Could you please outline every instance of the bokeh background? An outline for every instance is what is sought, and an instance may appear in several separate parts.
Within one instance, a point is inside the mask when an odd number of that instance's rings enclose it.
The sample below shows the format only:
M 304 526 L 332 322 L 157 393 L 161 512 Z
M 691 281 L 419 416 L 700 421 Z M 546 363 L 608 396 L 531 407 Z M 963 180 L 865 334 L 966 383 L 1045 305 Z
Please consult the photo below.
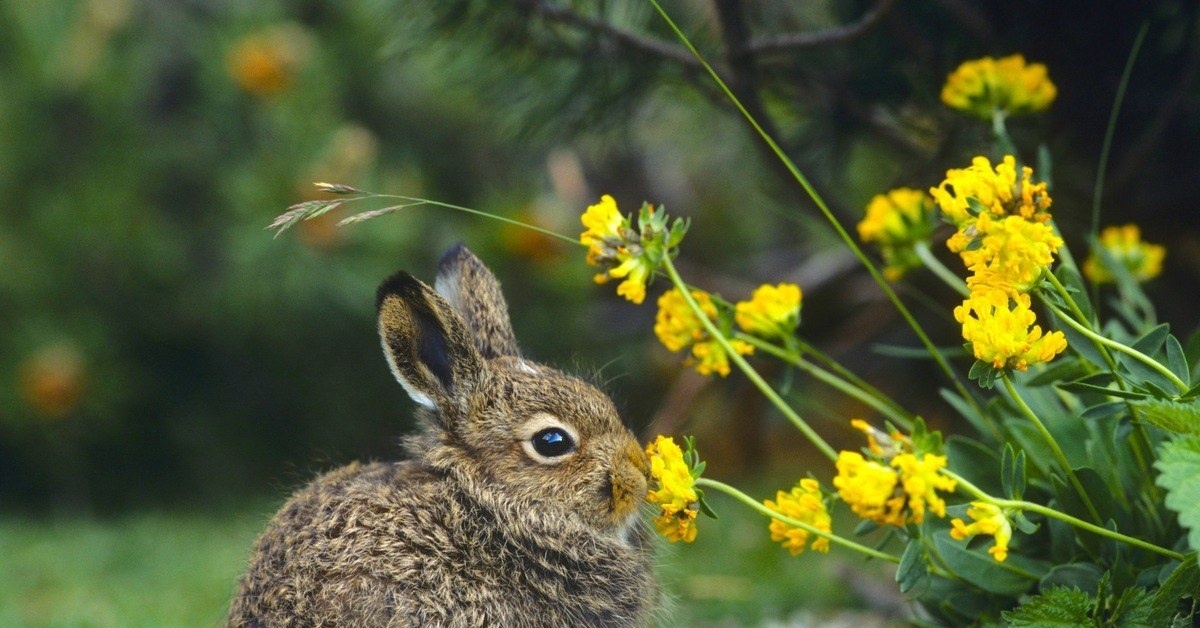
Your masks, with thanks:
M 0 1 L 0 625 L 217 625 L 254 536 L 289 492 L 320 471 L 353 459 L 394 459 L 412 407 L 380 357 L 373 320 L 373 288 L 399 267 L 431 279 L 442 249 L 462 240 L 491 265 L 504 283 L 518 334 L 529 356 L 600 380 L 641 433 L 697 433 L 712 476 L 739 481 L 767 497 L 809 471 L 822 479 L 830 473 L 738 375 L 710 381 L 689 372 L 652 338 L 656 286 L 640 308 L 593 284 L 582 249 L 521 229 L 439 208 L 413 209 L 341 229 L 337 212 L 274 238 L 265 227 L 291 204 L 320 197 L 311 182 L 328 181 L 465 205 L 575 236 L 581 210 L 607 192 L 628 212 L 647 199 L 694 221 L 678 264 L 692 282 L 737 300 L 762 282 L 794 281 L 805 290 L 803 336 L 944 430 L 957 429 L 936 393 L 937 374 L 925 362 L 875 352 L 877 346 L 913 346 L 913 338 L 807 200 L 644 0 L 361 0 L 356 2 L 189 0 Z M 1184 335 L 1196 327 L 1200 272 L 1200 9 L 1185 0 L 1129 3 L 939 0 L 717 0 L 663 3 L 852 229 L 870 196 L 897 186 L 928 187 L 988 147 L 989 128 L 941 106 L 937 96 L 946 74 L 965 59 L 1018 52 L 1047 65 L 1060 94 L 1050 112 L 1009 124 L 1020 150 L 1032 157 L 1042 146 L 1053 157 L 1054 213 L 1078 256 L 1084 249 L 1100 152 L 1121 75 L 1140 27 L 1148 28 L 1116 126 L 1103 197 L 1104 225 L 1138 221 L 1146 239 L 1169 247 L 1165 274 L 1148 287 L 1163 319 Z M 895 620 L 904 603 L 889 592 L 887 570 L 839 556 L 793 559 L 766 539 L 765 523 L 717 500 L 724 517 L 706 524 L 697 547 L 664 549 L 663 572 L 683 622 L 735 625 L 775 621 L 819 625 L 835 610 L 866 609 L 857 625 Z M 763 362 L 799 410 L 834 441 L 854 442 L 844 422 L 866 408 Z M 918 273 L 899 285 L 939 344 L 960 344 L 950 314 L 954 296 Z

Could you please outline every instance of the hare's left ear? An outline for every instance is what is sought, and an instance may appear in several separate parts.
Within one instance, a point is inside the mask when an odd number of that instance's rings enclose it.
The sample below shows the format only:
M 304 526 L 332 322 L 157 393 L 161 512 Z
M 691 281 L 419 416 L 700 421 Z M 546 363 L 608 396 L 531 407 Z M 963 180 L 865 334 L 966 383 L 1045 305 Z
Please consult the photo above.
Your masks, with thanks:
M 466 323 L 472 335 L 476 349 L 487 360 L 502 356 L 520 357 L 520 352 L 511 324 L 507 306 L 498 281 L 488 268 L 464 245 L 460 243 L 447 251 L 441 259 L 435 286 L 437 291 L 453 308 Z
M 393 373 L 412 398 L 420 405 L 440 411 L 435 413 L 443 428 L 451 429 L 454 419 L 465 414 L 467 398 L 486 367 L 465 324 L 453 308 L 430 287 L 407 273 L 400 272 L 385 281 L 378 290 L 377 301 L 381 342 Z

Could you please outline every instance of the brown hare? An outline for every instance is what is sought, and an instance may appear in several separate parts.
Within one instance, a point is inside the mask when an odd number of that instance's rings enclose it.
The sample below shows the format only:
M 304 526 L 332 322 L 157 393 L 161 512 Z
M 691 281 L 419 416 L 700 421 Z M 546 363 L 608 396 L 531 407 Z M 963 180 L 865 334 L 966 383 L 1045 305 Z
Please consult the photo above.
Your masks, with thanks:
M 442 257 L 435 290 L 405 272 L 396 273 L 379 288 L 377 302 L 382 346 L 394 375 L 419 407 L 421 431 L 404 442 L 411 460 L 389 463 L 351 464 L 321 476 L 286 502 L 257 542 L 230 609 L 229 626 L 631 626 L 651 623 L 658 597 L 647 546 L 635 515 L 647 491 L 647 460 L 633 435 L 623 426 L 611 401 L 591 384 L 521 358 L 497 279 L 461 244 Z

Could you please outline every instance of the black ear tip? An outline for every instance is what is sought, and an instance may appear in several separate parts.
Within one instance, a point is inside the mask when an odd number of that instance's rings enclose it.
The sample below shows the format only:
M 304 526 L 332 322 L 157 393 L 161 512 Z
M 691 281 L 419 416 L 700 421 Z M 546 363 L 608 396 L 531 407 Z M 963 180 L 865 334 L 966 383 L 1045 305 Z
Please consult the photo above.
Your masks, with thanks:
M 409 273 L 404 271 L 399 271 L 384 281 L 378 288 L 376 297 L 376 305 L 378 309 L 386 298 L 394 295 L 398 296 L 409 295 L 419 292 L 422 284 L 419 280 Z
M 463 242 L 459 242 L 446 250 L 441 257 L 438 266 L 440 272 L 458 265 L 467 260 L 477 260 L 476 256 L 473 254 Z

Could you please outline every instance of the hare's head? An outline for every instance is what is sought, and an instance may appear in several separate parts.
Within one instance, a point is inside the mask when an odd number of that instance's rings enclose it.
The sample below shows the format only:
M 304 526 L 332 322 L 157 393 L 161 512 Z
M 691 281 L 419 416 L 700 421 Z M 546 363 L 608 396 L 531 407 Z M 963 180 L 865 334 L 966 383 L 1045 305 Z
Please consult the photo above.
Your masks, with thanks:
M 440 265 L 435 290 L 405 272 L 398 273 L 383 284 L 378 291 L 379 326 L 383 348 L 395 376 L 418 405 L 425 409 L 425 434 L 416 441 L 427 464 L 464 474 L 467 481 L 493 485 L 506 497 L 549 514 L 578 518 L 589 527 L 616 532 L 628 523 L 646 493 L 648 464 L 635 438 L 622 423 L 610 399 L 588 383 L 521 358 L 497 279 L 470 251 L 460 245 L 447 252 Z

